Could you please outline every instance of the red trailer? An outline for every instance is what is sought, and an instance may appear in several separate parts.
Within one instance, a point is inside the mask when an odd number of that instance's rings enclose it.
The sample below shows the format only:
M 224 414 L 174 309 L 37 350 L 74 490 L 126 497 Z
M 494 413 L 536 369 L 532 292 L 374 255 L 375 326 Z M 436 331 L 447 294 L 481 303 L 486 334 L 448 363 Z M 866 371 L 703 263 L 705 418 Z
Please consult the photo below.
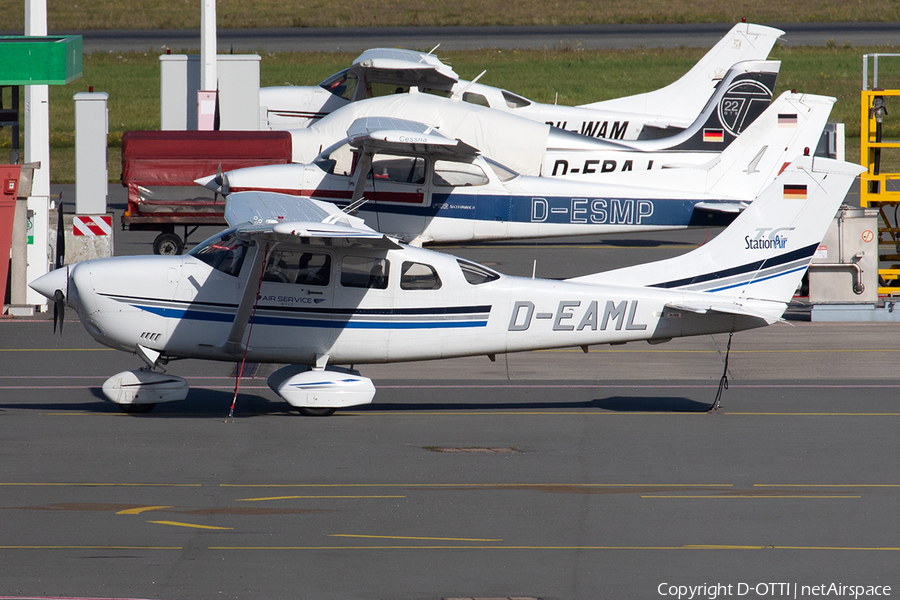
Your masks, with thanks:
M 224 225 L 224 199 L 211 191 L 194 183 L 196 179 L 216 173 L 220 166 L 223 171 L 252 166 L 292 162 L 291 135 L 286 131 L 128 131 L 122 137 L 122 184 L 128 188 L 128 206 L 121 219 L 123 230 L 157 230 L 161 232 L 154 241 L 153 248 L 155 254 L 180 254 L 189 235 L 202 225 Z M 184 238 L 176 234 L 176 226 L 184 226 Z

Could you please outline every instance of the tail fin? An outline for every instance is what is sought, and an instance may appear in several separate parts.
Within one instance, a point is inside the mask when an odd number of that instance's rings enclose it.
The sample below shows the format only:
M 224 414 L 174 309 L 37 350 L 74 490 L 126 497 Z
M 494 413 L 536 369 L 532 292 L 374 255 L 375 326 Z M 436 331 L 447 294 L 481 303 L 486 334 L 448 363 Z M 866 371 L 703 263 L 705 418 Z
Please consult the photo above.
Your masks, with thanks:
M 760 194 L 795 157 L 804 155 L 808 151 L 815 151 L 836 99 L 832 97 L 784 92 L 771 104 L 769 108 L 726 149 L 709 169 L 706 179 L 706 192 L 716 196 L 734 196 L 734 190 L 741 190 L 750 197 Z
M 634 146 L 644 150 L 659 150 L 721 152 L 726 148 L 765 111 L 770 104 L 781 63 L 777 61 L 745 61 L 732 66 L 718 84 L 714 93 L 691 125 L 683 131 L 671 136 L 653 140 L 639 140 Z
M 717 198 L 749 202 L 759 195 L 793 159 L 816 147 L 836 99 L 831 97 L 784 92 L 726 149 L 707 164 L 683 166 L 668 162 L 661 170 L 647 172 L 642 175 L 642 185 L 658 187 Z M 678 153 L 673 153 L 673 161 L 678 161 Z M 617 182 L 626 182 L 623 176 Z M 708 209 L 715 210 L 714 204 Z
M 738 23 L 690 70 L 679 79 L 666 87 L 651 92 L 589 104 L 585 107 L 634 112 L 642 112 L 649 115 L 659 115 L 664 122 L 681 128 L 689 126 L 713 93 L 718 82 L 733 65 L 741 61 L 766 59 L 776 41 L 785 32 L 778 29 L 754 24 Z
M 571 281 L 664 288 L 675 290 L 709 292 L 732 298 L 763 300 L 785 303 L 790 300 L 854 179 L 864 169 L 858 165 L 835 160 L 805 156 L 797 158 L 735 221 L 715 238 L 700 248 L 676 258 L 576 278 Z

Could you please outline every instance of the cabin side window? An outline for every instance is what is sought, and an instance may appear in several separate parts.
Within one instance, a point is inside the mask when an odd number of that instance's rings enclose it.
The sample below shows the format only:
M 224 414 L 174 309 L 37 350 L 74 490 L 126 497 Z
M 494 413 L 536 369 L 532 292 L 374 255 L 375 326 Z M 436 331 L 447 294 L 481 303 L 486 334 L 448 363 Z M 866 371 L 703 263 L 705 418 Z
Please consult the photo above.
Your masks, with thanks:
M 423 157 L 404 157 L 380 154 L 373 155 L 372 168 L 368 178 L 374 178 L 376 185 L 380 181 L 386 181 L 421 185 L 425 182 L 425 173 L 426 165 Z
M 330 281 L 331 258 L 329 254 L 283 250 L 274 250 L 271 255 L 263 276 L 264 281 L 280 283 L 287 283 L 308 286 L 327 286 Z
M 430 265 L 408 261 L 403 261 L 401 268 L 401 274 L 400 287 L 404 290 L 435 290 L 440 289 L 442 284 L 439 276 L 434 268 Z
M 356 288 L 387 289 L 389 270 L 389 262 L 383 258 L 378 258 L 355 256 L 345 256 L 341 263 L 341 285 L 345 287 Z
M 469 103 L 477 105 L 487 107 L 491 107 L 486 97 L 480 94 L 469 92 L 465 92 L 463 95 L 463 101 Z
M 457 261 L 467 282 L 473 285 L 479 285 L 500 279 L 500 275 L 480 265 L 459 259 Z
M 233 230 L 227 230 L 203 242 L 191 250 L 189 254 L 217 270 L 232 276 L 237 276 L 240 272 L 249 243 L 238 239 Z
M 433 184 L 437 186 L 446 187 L 480 186 L 485 185 L 490 181 L 480 166 L 476 164 L 457 162 L 442 160 L 436 160 L 434 166 Z
M 529 100 L 505 90 L 501 90 L 502 95 L 508 108 L 513 109 L 527 107 L 532 103 Z

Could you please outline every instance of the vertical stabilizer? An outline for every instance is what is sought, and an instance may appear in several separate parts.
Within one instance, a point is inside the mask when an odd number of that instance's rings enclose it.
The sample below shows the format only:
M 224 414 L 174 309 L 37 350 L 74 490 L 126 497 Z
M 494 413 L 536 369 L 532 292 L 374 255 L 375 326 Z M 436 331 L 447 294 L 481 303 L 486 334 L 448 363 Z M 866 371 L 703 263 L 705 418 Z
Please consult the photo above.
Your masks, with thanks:
M 733 65 L 741 61 L 766 59 L 774 44 L 785 31 L 761 25 L 741 23 L 734 26 L 691 70 L 679 79 L 666 87 L 651 92 L 584 105 L 585 107 L 615 111 L 640 112 L 650 115 L 658 115 L 672 126 L 687 127 L 696 117 L 713 93 L 718 82 Z
M 858 165 L 829 159 L 806 157 L 798 157 L 785 170 L 736 220 L 713 240 L 691 252 L 671 259 L 573 279 L 585 283 L 631 285 L 687 291 L 709 292 L 726 296 L 786 303 L 790 300 L 854 179 L 863 169 Z

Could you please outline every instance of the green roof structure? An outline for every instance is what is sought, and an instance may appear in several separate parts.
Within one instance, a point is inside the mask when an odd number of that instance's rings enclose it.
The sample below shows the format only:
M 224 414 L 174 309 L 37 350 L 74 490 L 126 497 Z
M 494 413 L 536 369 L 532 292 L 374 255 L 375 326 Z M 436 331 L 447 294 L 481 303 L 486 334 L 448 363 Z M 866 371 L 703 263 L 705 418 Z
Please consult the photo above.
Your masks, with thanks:
M 64 85 L 82 77 L 82 58 L 83 38 L 79 35 L 71 36 L 47 36 L 43 37 L 21 36 L 0 36 L 0 86 L 35 85 Z

